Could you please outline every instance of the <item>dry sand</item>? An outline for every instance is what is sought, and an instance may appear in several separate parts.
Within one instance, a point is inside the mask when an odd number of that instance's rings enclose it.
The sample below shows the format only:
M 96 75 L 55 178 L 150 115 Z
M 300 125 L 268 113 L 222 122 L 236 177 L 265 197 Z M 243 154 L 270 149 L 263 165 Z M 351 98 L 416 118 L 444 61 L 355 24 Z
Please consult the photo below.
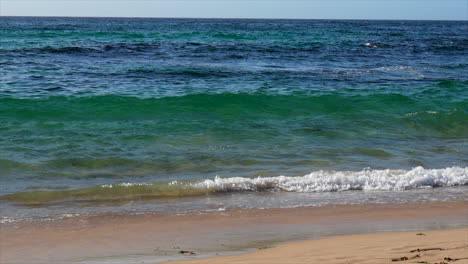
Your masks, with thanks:
M 363 263 L 375 264 L 384 263 L 445 263 L 468 264 L 468 228 L 460 229 L 439 231 L 421 232 L 390 233 L 363 235 L 356 235 L 326 238 L 317 240 L 291 243 L 242 255 L 193 260 L 189 261 L 171 262 L 171 264 L 221 264 L 276 264 L 301 263 L 340 264 Z

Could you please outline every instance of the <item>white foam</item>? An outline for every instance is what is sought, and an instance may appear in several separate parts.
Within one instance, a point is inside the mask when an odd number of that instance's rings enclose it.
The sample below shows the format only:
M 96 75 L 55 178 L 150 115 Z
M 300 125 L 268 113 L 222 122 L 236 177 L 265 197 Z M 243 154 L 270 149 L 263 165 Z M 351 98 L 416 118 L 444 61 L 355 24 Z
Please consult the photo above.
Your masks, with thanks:
M 16 222 L 17 220 L 6 217 L 1 217 L 0 220 L 0 224 L 4 224 Z
M 364 45 L 368 47 L 377 48 L 378 46 L 378 45 L 371 43 L 365 43 Z
M 63 214 L 62 214 L 58 216 L 58 219 L 71 218 L 80 216 L 80 214 L 76 213 L 73 214 L 67 213 Z
M 289 176 L 266 177 L 250 178 L 238 177 L 226 178 L 216 177 L 212 180 L 206 180 L 192 184 L 193 187 L 198 188 L 214 189 L 218 191 L 253 191 L 270 190 L 294 192 L 324 192 L 354 190 L 402 190 L 443 186 L 468 185 L 468 167 L 454 167 L 439 169 L 425 169 L 421 167 L 417 167 L 410 170 L 374 170 L 368 169 L 360 171 L 318 171 L 302 176 L 293 177 Z
M 416 112 L 404 114 L 407 116 L 412 116 L 425 113 L 426 114 L 436 114 L 439 112 L 435 111 L 423 111 L 419 112 Z
M 137 186 L 141 186 L 152 185 L 148 183 L 131 183 L 127 182 L 129 183 L 112 184 L 105 184 L 100 186 L 103 188 L 113 188 L 114 186 L 116 187 L 120 186 L 125 187 Z
M 384 67 L 379 67 L 374 69 L 378 70 L 393 71 L 412 71 L 425 69 L 427 68 L 417 68 L 409 66 L 386 66 Z

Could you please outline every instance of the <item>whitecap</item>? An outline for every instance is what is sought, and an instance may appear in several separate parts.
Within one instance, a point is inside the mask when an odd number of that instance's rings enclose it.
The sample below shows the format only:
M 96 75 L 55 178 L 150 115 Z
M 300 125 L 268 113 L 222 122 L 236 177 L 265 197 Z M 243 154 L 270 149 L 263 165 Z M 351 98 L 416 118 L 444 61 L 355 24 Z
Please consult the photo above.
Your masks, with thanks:
M 354 190 L 403 190 L 421 188 L 427 188 L 443 186 L 468 185 L 468 167 L 454 167 L 439 169 L 425 169 L 421 167 L 417 167 L 410 170 L 373 170 L 367 169 L 360 171 L 318 171 L 302 176 L 287 176 L 265 177 L 252 178 L 238 177 L 225 178 L 217 177 L 192 184 L 192 187 L 205 189 L 210 189 L 221 192 L 252 191 L 264 191 L 268 190 L 275 191 L 300 192 L 328 192 Z

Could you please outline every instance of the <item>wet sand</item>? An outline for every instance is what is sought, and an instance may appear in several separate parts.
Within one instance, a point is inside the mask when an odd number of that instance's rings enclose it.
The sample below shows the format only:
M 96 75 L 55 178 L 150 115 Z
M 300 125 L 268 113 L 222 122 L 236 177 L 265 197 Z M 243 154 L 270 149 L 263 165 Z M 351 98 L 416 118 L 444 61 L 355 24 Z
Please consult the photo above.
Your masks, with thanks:
M 218 255 L 239 254 L 292 241 L 316 239 L 333 236 L 387 232 L 438 230 L 468 227 L 468 202 L 433 202 L 435 203 L 379 205 L 345 205 L 280 209 L 250 210 L 232 210 L 223 212 L 195 213 L 180 215 L 145 214 L 141 215 L 103 215 L 74 217 L 44 222 L 1 224 L 0 263 L 133 263 L 150 263 L 197 258 L 212 257 Z M 179 254 L 180 250 L 195 251 L 197 255 L 187 256 Z

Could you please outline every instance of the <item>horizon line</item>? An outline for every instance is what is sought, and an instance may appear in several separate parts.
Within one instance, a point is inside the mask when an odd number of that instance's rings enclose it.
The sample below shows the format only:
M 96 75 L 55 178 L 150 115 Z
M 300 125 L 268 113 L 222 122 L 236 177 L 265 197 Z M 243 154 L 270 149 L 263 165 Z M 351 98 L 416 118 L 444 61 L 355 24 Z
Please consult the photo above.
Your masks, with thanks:
M 370 18 L 286 18 L 250 17 L 241 18 L 231 17 L 155 17 L 133 16 L 72 16 L 40 15 L 0 15 L 0 17 L 14 17 L 37 18 L 111 18 L 134 19 L 215 19 L 238 20 L 343 20 L 366 21 L 438 21 L 442 22 L 446 21 L 459 22 L 468 22 L 468 19 L 461 20 L 459 19 L 398 19 L 384 18 L 380 19 Z

